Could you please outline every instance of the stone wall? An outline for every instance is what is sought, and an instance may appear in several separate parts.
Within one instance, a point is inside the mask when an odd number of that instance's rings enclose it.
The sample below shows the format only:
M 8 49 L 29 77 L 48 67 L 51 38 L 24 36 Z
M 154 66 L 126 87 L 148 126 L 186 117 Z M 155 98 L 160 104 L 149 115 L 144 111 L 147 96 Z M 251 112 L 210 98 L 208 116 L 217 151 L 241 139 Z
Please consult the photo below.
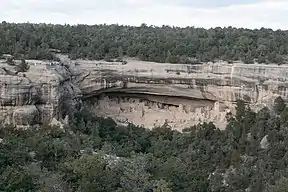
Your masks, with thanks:
M 9 124 L 26 125 L 48 122 L 54 118 L 60 121 L 66 114 L 65 105 L 75 107 L 81 105 L 81 98 L 86 101 L 94 100 L 94 107 L 96 115 L 109 116 L 121 122 L 130 122 L 148 127 L 159 126 L 165 122 L 170 124 L 172 128 L 180 130 L 184 127 L 205 121 L 211 121 L 223 128 L 226 126 L 225 114 L 230 111 L 234 112 L 235 102 L 239 99 L 246 101 L 255 109 L 272 104 L 273 100 L 279 95 L 287 101 L 287 91 L 288 65 L 279 66 L 272 64 L 267 65 L 255 64 L 251 65 L 239 63 L 230 64 L 222 62 L 193 65 L 145 62 L 133 60 L 128 60 L 127 64 L 115 62 L 93 61 L 82 60 L 72 61 L 65 57 L 61 57 L 61 63 L 53 63 L 46 61 L 27 61 L 31 67 L 27 73 L 17 73 L 16 67 L 7 65 L 4 61 L 0 61 L 0 122 Z
M 102 95 L 93 102 L 86 102 L 87 106 L 98 116 L 106 117 L 110 117 L 118 122 L 122 124 L 134 123 L 134 124 L 148 128 L 160 127 L 165 124 L 168 124 L 172 129 L 181 130 L 201 122 L 211 121 L 221 128 L 225 128 L 225 121 L 226 113 L 230 111 L 227 107 L 222 105 L 218 102 L 214 102 L 207 100 L 194 100 L 178 97 L 147 95 L 140 95 L 115 93 L 115 94 Z
M 146 62 L 131 60 L 125 66 L 121 63 L 94 62 L 92 61 L 77 61 L 76 69 L 83 72 L 75 76 L 75 82 L 82 91 L 85 99 L 92 98 L 101 94 L 114 94 L 125 93 L 127 98 L 115 104 L 116 97 L 109 99 L 100 99 L 99 105 L 95 107 L 97 115 L 112 117 L 120 122 L 127 121 L 148 127 L 153 127 L 155 124 L 160 125 L 168 120 L 173 128 L 178 129 L 204 121 L 212 121 L 220 127 L 225 128 L 226 123 L 225 114 L 230 111 L 234 114 L 236 101 L 240 99 L 250 104 L 252 108 L 257 110 L 262 107 L 271 105 L 276 97 L 280 95 L 287 101 L 287 91 L 288 65 L 282 65 L 280 66 L 271 64 L 267 65 L 262 65 L 258 64 L 250 65 L 239 63 L 230 64 L 223 62 L 194 65 L 178 64 L 158 63 Z M 147 109 L 144 104 L 136 99 L 131 103 L 130 98 L 135 99 L 134 94 L 151 95 L 145 99 L 152 101 L 152 95 L 158 95 L 164 102 L 153 101 L 157 104 L 153 104 Z M 182 104 L 174 104 L 170 102 L 174 107 L 166 109 L 159 109 L 158 104 L 167 102 L 165 96 L 170 96 L 174 98 L 182 98 Z M 200 101 L 205 101 L 204 105 L 196 107 L 190 107 Z M 182 107 L 187 108 L 194 108 L 189 113 L 183 112 Z M 143 110 L 146 115 L 142 117 Z M 121 112 L 121 108 L 125 109 Z M 125 108 L 131 109 L 133 110 L 127 110 Z

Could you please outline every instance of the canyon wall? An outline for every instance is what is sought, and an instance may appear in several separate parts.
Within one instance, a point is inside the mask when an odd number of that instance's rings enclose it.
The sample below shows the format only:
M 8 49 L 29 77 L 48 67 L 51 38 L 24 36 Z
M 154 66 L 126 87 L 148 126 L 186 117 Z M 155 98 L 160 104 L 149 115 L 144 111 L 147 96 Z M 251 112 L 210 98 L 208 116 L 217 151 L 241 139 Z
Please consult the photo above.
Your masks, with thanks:
M 234 112 L 235 102 L 239 99 L 243 100 L 256 110 L 264 106 L 271 105 L 274 99 L 279 95 L 287 101 L 287 91 L 288 65 L 256 64 L 251 65 L 239 63 L 230 64 L 222 62 L 192 65 L 145 62 L 128 59 L 127 63 L 79 60 L 72 61 L 65 57 L 61 57 L 61 62 L 55 63 L 40 61 L 27 61 L 30 66 L 29 72 L 15 73 L 15 67 L 7 65 L 4 61 L 0 62 L 0 102 L 1 111 L 0 122 L 22 125 L 48 122 L 55 118 L 60 120 L 66 116 L 65 105 L 74 106 L 78 109 L 81 104 L 81 99 L 99 116 L 111 117 L 119 123 L 133 123 L 150 128 L 167 124 L 177 131 L 200 122 L 211 121 L 221 128 L 225 127 L 226 121 L 225 116 L 228 111 Z
M 113 63 L 85 61 L 77 61 L 76 67 L 77 71 L 82 71 L 82 75 L 76 75 L 75 83 L 82 91 L 84 100 L 98 96 L 93 108 L 96 114 L 102 116 L 108 116 L 121 122 L 130 122 L 150 128 L 168 123 L 174 129 L 182 129 L 200 122 L 211 121 L 221 128 L 225 128 L 227 112 L 235 112 L 235 102 L 240 99 L 250 104 L 251 107 L 256 110 L 272 104 L 274 99 L 280 95 L 287 101 L 287 91 L 288 65 L 282 65 L 280 66 L 271 64 L 267 65 L 254 64 L 250 65 L 239 63 L 229 64 L 224 62 L 200 64 L 196 65 L 179 64 L 157 63 L 137 61 L 131 60 L 127 64 L 117 63 Z
M 77 107 L 77 105 L 81 104 L 81 98 L 82 94 L 80 89 L 71 82 L 71 74 L 66 67 L 58 63 L 52 64 L 51 62 L 37 61 L 27 61 L 28 65 L 30 65 L 30 69 L 26 72 L 19 72 L 17 65 L 20 65 L 20 61 L 16 61 L 14 65 L 8 65 L 4 60 L 0 60 L 0 120 L 1 124 L 10 124 L 23 126 L 27 126 L 42 123 L 49 123 L 54 119 L 62 119 L 65 112 L 63 111 L 64 105 L 68 105 Z

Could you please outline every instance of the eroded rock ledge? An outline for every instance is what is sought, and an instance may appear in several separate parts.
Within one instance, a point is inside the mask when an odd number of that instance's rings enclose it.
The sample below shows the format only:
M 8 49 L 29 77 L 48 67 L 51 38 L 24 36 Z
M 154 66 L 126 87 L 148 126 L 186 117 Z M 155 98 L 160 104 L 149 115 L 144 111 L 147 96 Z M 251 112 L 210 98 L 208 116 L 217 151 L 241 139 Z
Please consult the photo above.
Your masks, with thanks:
M 72 61 L 63 56 L 60 64 L 41 61 L 27 61 L 30 65 L 30 70 L 24 73 L 12 74 L 7 74 L 7 69 L 13 72 L 13 66 L 9 66 L 2 61 L 0 65 L 0 77 L 1 89 L 0 93 L 1 109 L 0 122 L 21 125 L 49 122 L 54 118 L 60 120 L 66 116 L 65 105 L 80 107 L 81 99 L 93 107 L 96 115 L 112 117 L 120 123 L 130 122 L 150 128 L 168 123 L 174 129 L 180 129 L 197 123 L 201 121 L 212 121 L 222 128 L 225 128 L 225 116 L 228 111 L 234 111 L 234 104 L 240 98 L 256 108 L 271 104 L 274 99 L 279 95 L 287 101 L 287 91 L 288 65 L 250 65 L 238 63 L 230 64 L 221 62 L 195 65 L 173 64 L 164 64 L 131 60 L 125 65 L 117 62 L 111 63 L 100 61 L 86 61 L 82 60 Z
M 10 124 L 27 126 L 42 123 L 49 123 L 53 118 L 62 119 L 65 114 L 63 105 L 68 105 L 77 107 L 77 105 L 81 104 L 81 98 L 82 94 L 78 87 L 71 81 L 71 74 L 66 66 L 56 63 L 53 64 L 49 62 L 39 61 L 26 61 L 30 66 L 29 72 L 17 73 L 17 69 L 15 66 L 7 65 L 4 61 L 0 61 L 0 120 L 1 124 Z

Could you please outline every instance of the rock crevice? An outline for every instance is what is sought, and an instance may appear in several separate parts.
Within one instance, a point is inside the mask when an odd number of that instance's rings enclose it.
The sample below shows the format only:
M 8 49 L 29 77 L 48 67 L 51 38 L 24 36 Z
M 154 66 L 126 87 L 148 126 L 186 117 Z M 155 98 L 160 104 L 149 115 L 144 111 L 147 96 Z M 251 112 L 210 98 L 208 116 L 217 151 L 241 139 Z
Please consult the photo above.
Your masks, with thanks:
M 128 60 L 126 64 L 113 62 L 78 60 L 73 62 L 66 57 L 62 57 L 62 61 L 51 63 L 47 61 L 39 61 L 31 60 L 26 62 L 30 65 L 29 71 L 15 74 L 9 74 L 5 71 L 15 71 L 14 66 L 10 66 L 3 61 L 0 61 L 0 123 L 23 125 L 50 122 L 54 118 L 59 121 L 67 115 L 67 106 L 78 108 L 81 104 L 83 99 L 85 103 L 93 103 L 95 114 L 100 116 L 111 117 L 120 122 L 130 122 L 150 128 L 154 126 L 159 126 L 163 123 L 167 123 L 174 129 L 180 130 L 188 126 L 205 121 L 211 121 L 223 128 L 226 122 L 225 116 L 228 111 L 234 112 L 234 106 L 237 100 L 241 99 L 250 104 L 252 108 L 256 109 L 263 106 L 269 106 L 276 97 L 280 96 L 287 101 L 288 89 L 288 65 L 262 65 L 258 64 L 248 65 L 240 63 L 229 64 L 222 62 L 191 65 L 183 64 L 157 63 Z

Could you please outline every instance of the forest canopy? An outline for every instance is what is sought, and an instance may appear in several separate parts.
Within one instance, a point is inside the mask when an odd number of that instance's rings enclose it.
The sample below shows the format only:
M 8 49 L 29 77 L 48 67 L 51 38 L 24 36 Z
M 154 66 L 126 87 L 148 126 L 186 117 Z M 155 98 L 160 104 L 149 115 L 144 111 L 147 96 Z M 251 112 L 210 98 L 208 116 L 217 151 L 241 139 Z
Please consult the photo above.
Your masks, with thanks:
M 19 24 L 2 22 L 0 25 L 0 54 L 8 54 L 27 59 L 53 59 L 53 52 L 61 52 L 67 54 L 73 59 L 79 58 L 96 60 L 129 57 L 136 57 L 141 60 L 148 61 L 178 63 L 190 63 L 223 60 L 230 62 L 240 60 L 246 63 L 276 63 L 280 64 L 286 62 L 288 50 L 288 31 L 266 29 L 264 28 L 252 30 L 248 29 L 228 27 L 229 28 L 214 28 L 208 29 L 189 27 L 184 28 L 164 26 L 160 27 L 148 26 L 144 24 L 139 27 L 112 25 L 65 25 L 37 24 L 23 23 Z
M 225 130 L 221 131 L 211 123 L 200 124 L 189 128 L 181 133 L 164 126 L 150 130 L 130 124 L 126 126 L 117 125 L 112 119 L 97 118 L 85 109 L 72 115 L 70 119 L 70 124 L 63 129 L 44 125 L 24 130 L 9 126 L 0 128 L 0 191 L 9 192 L 39 191 L 44 192 L 57 191 L 70 192 L 75 191 L 82 192 L 192 192 L 284 192 L 288 191 L 288 122 L 288 108 L 279 98 L 272 110 L 265 108 L 256 113 L 241 101 L 237 101 L 237 112 L 235 117 L 228 115 L 228 124 Z

